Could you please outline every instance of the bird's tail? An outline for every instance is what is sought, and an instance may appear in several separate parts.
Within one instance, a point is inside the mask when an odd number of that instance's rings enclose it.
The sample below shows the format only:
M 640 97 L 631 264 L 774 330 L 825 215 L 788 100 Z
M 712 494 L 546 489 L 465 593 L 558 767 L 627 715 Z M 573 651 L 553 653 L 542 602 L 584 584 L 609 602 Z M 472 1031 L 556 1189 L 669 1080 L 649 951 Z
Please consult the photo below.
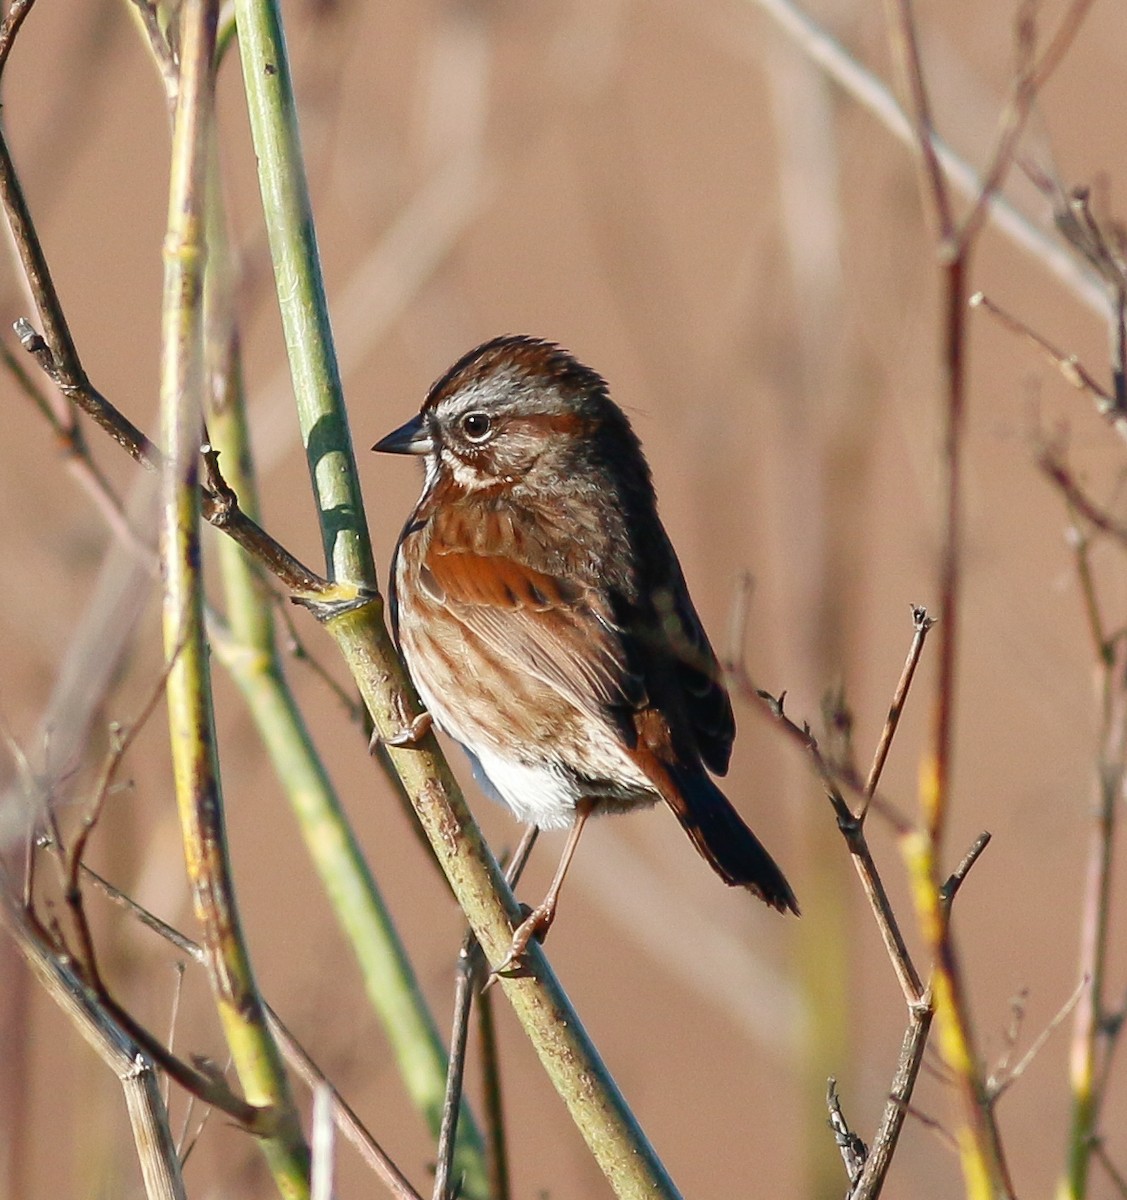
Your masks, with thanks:
M 658 781 L 661 793 L 701 855 L 727 884 L 746 888 L 773 908 L 798 914 L 799 910 L 793 891 L 779 867 L 718 787 L 702 768 L 664 767 L 665 780 Z

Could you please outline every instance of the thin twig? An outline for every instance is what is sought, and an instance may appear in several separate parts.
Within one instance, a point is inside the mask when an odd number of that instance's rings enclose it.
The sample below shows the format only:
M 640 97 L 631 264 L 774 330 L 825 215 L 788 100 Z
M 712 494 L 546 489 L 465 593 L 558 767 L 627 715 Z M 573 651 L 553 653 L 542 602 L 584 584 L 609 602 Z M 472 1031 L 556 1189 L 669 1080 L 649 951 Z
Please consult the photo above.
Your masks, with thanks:
M 1120 1172 L 1110 1158 L 1103 1140 L 1098 1138 L 1092 1148 L 1093 1155 L 1104 1169 L 1119 1195 L 1127 1199 L 1127 1176 Z
M 1072 1038 L 1069 1072 L 1072 1104 L 1067 1161 L 1061 1194 L 1079 1199 L 1086 1194 L 1093 1143 L 1098 1133 L 1098 1121 L 1108 1074 L 1098 1072 L 1097 1065 L 1106 1012 L 1105 988 L 1111 925 L 1111 887 L 1118 820 L 1127 769 L 1127 647 L 1122 639 L 1111 640 L 1103 630 L 1098 631 L 1101 698 L 1100 726 L 1096 776 L 1096 799 L 1091 826 L 1081 922 L 1080 971 L 1089 982 L 1077 1003 Z
M 111 730 L 111 748 L 107 755 L 82 821 L 79 831 L 70 848 L 66 863 L 65 898 L 75 917 L 83 945 L 84 956 L 92 974 L 96 974 L 93 944 L 85 914 L 78 877 L 88 840 L 96 828 L 111 788 L 126 754 L 162 699 L 168 673 L 175 661 L 175 655 L 164 666 L 135 720 L 129 725 Z
M 939 1140 L 949 1151 L 958 1153 L 959 1147 L 956 1137 L 937 1119 L 932 1117 L 914 1106 L 906 1105 L 906 1112 Z
M 886 0 L 886 21 L 893 46 L 893 56 L 900 72 L 902 84 L 909 95 L 908 117 L 914 129 L 914 148 L 921 157 L 921 167 L 924 180 L 922 189 L 934 223 L 936 241 L 941 244 L 948 242 L 956 232 L 946 178 L 941 168 L 936 148 L 934 124 L 931 114 L 910 0 Z
M 17 947 L 47 992 L 65 1011 L 83 1037 L 115 1073 L 123 1087 L 148 1200 L 185 1200 L 186 1195 L 179 1163 L 168 1122 L 168 1115 L 151 1060 L 94 998 L 72 963 L 62 956 L 33 913 L 16 902 L 7 878 L 0 872 L 0 923 L 9 927 Z
M 321 681 L 343 708 L 350 722 L 361 724 L 368 714 L 357 696 L 341 685 L 331 672 L 307 647 L 293 618 L 293 607 L 288 598 L 271 589 L 271 596 L 277 606 L 278 613 L 285 628 L 283 647 L 292 659 L 304 665 Z
M 1054 449 L 1047 446 L 1039 453 L 1037 465 L 1059 490 L 1075 513 L 1099 530 L 1127 547 L 1127 523 L 1118 521 L 1100 507 L 1084 492 Z
M 1002 1064 L 986 1079 L 986 1094 L 988 1103 L 995 1103 L 1025 1072 L 1052 1035 L 1067 1018 L 1079 1002 L 1085 990 L 1090 987 L 1091 979 L 1086 977 L 1080 981 L 1075 990 L 1033 1042 L 1030 1047 L 1014 1067 L 1010 1070 L 1007 1064 Z
M 319 1085 L 328 1086 L 332 1093 L 334 1118 L 341 1133 L 352 1143 L 366 1163 L 381 1179 L 393 1195 L 404 1200 L 422 1200 L 406 1178 L 377 1142 L 271 1006 L 266 1004 L 266 1013 L 273 1033 L 288 1063 L 296 1073 L 311 1089 Z M 200 965 L 206 967 L 206 955 L 203 947 L 153 914 L 92 870 L 84 867 L 84 874 L 91 878 L 111 901 L 128 912 L 145 926 Z
M 870 771 L 864 786 L 863 804 L 858 813 L 858 821 L 864 821 L 869 803 L 877 788 L 922 652 L 927 635 L 934 623 L 923 606 L 913 606 L 912 612 L 915 633 L 883 727 Z
M 862 1139 L 849 1128 L 842 1111 L 836 1081 L 832 1076 L 828 1081 L 826 1102 L 829 1113 L 829 1123 L 842 1157 L 851 1188 L 856 1184 L 863 1170 L 868 1153 L 868 1149 Z
M 985 831 L 978 836 L 956 868 L 947 879 L 940 889 L 940 900 L 944 909 L 949 910 L 955 896 L 965 880 L 970 870 L 991 840 L 991 834 Z
M 941 1030 L 944 1059 L 954 1072 L 963 1115 L 958 1141 L 961 1166 L 969 1194 L 977 1197 L 1014 1195 L 994 1113 L 984 1101 L 981 1072 L 956 945 L 939 890 L 939 866 L 950 806 L 962 579 L 963 520 L 962 483 L 967 390 L 966 293 L 970 261 L 987 203 L 1007 170 L 1033 95 L 1021 78 L 1029 58 L 1028 37 L 1022 39 L 1021 66 L 992 167 L 960 232 L 954 229 L 945 181 L 939 172 L 928 99 L 909 0 L 888 0 L 890 38 L 899 70 L 912 95 L 912 117 L 925 167 L 924 203 L 936 212 L 935 254 L 940 276 L 942 407 L 941 539 L 937 559 L 940 623 L 936 690 L 931 741 L 921 771 L 920 806 L 923 828 L 901 837 L 901 848 L 910 875 L 919 924 L 933 957 L 935 1007 Z
M 891 1164 L 909 1108 L 909 1104 L 923 1063 L 934 1012 L 929 993 L 925 993 L 917 1004 L 909 1008 L 909 1017 L 885 1107 L 861 1173 L 849 1195 L 849 1200 L 870 1200 L 879 1195 Z
M 982 292 L 975 292 L 968 301 L 971 308 L 981 307 L 997 320 L 1004 328 L 1028 341 L 1047 358 L 1069 385 L 1089 395 L 1096 400 L 1098 411 L 1104 416 L 1112 415 L 1115 407 L 1115 398 L 1083 365 L 1075 355 L 1064 353 L 1014 315 L 1008 312 Z
M 34 0 L 12 0 L 0 25 L 0 74 L 3 71 L 19 30 L 34 4 Z
M 476 1008 L 478 1023 L 483 1099 L 483 1120 L 487 1173 L 491 1200 L 511 1200 L 511 1183 L 509 1165 L 507 1126 L 505 1118 L 499 1056 L 499 1045 L 496 1028 L 493 989 L 479 993 Z
M 152 0 L 131 0 L 132 5 L 138 16 L 138 20 L 145 34 L 164 87 L 167 101 L 170 107 L 175 105 L 179 81 L 179 68 L 173 48 L 165 31 L 161 28 L 159 6 Z
M 480 989 L 486 961 L 471 930 L 466 932 L 459 951 L 447 1083 L 440 1128 L 433 1194 L 434 1200 L 452 1200 L 451 1175 L 459 1114 L 461 1110 L 468 1027 L 474 996 Z M 505 873 L 509 886 L 514 888 L 522 873 L 538 835 L 537 826 L 529 825 Z

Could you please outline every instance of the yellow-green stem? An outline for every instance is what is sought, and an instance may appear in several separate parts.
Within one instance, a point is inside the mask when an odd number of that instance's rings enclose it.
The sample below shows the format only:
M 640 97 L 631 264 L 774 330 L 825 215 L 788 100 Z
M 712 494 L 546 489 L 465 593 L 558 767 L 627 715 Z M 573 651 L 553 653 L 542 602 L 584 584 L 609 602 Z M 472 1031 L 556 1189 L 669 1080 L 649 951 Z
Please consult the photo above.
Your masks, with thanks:
M 382 1022 L 409 1095 L 437 1137 L 444 1095 L 448 1057 L 391 918 L 285 676 L 276 646 L 271 596 L 255 564 L 231 538 L 219 538 L 218 549 L 229 634 L 213 631 L 212 647 L 241 690 L 287 796 L 330 903 L 356 955 L 370 1002 Z M 208 435 L 218 452 L 225 479 L 239 497 L 240 508 L 258 520 L 259 505 L 250 444 L 237 331 L 232 311 L 233 295 L 225 217 L 213 137 L 210 157 L 207 219 L 209 256 L 205 280 L 206 364 L 209 381 Z M 465 1196 L 471 1200 L 488 1194 L 482 1141 L 468 1105 L 462 1105 L 454 1165 Z
M 203 278 L 205 255 L 203 220 L 206 147 L 214 90 L 213 59 L 217 7 L 213 0 L 184 0 L 180 10 L 180 82 L 174 120 L 162 311 L 161 420 L 165 464 L 162 482 L 161 551 L 164 585 L 163 620 L 165 651 L 171 664 L 166 685 L 175 789 L 195 910 L 203 928 L 210 977 L 226 1039 L 248 1101 L 270 1111 L 270 1132 L 259 1140 L 282 1196 L 289 1200 L 305 1200 L 309 1193 L 309 1157 L 278 1051 L 268 1030 L 241 933 L 228 859 L 214 733 L 207 651 L 204 634 L 199 536 L 200 510 L 198 472 L 203 364 Z
M 502 978 L 502 986 L 544 1067 L 617 1196 L 675 1198 L 679 1193 L 637 1123 L 535 941 L 527 950 L 521 974 Z M 388 747 L 392 763 L 403 780 L 440 864 L 491 965 L 498 965 L 508 952 L 519 911 L 514 898 L 470 814 L 447 765 L 430 734 L 418 748 Z M 347 661 L 379 733 L 386 736 L 398 729 L 402 719 L 395 698 L 409 687 L 391 647 L 382 615 L 382 601 L 377 598 L 365 606 L 328 619 L 324 624 Z
M 959 1093 L 961 1111 L 955 1134 L 964 1180 L 967 1200 L 998 1200 L 1011 1196 L 992 1106 L 987 1096 L 967 1011 L 967 1004 L 947 912 L 941 898 L 934 842 L 928 832 L 914 831 L 902 836 L 901 849 L 907 866 L 914 901 L 923 936 L 933 958 L 932 992 L 941 1055 Z

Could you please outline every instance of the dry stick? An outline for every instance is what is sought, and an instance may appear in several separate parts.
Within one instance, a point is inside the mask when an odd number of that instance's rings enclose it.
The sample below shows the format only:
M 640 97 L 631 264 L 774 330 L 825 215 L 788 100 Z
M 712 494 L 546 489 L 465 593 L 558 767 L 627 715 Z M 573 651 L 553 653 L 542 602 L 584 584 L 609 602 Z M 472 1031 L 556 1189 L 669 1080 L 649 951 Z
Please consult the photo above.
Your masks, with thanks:
M 1098 271 L 1114 301 L 1110 323 L 1111 331 L 1113 390 L 1109 392 L 1081 365 L 1075 355 L 1066 355 L 1022 322 L 979 293 L 971 297 L 971 306 L 983 306 L 1006 328 L 1029 341 L 1048 358 L 1070 385 L 1093 397 L 1098 414 L 1106 420 L 1121 438 L 1127 439 L 1127 377 L 1124 359 L 1127 354 L 1127 280 L 1121 258 L 1090 211 L 1086 192 L 1073 192 L 1066 201 L 1059 198 L 1057 186 L 1040 174 L 1033 181 L 1053 199 L 1057 227 L 1075 250 Z
M 1019 319 L 981 292 L 975 292 L 967 302 L 972 308 L 981 307 L 998 320 L 1001 325 L 1010 332 L 1018 335 L 1038 349 L 1059 372 L 1069 385 L 1090 395 L 1097 403 L 1098 410 L 1105 416 L 1113 414 L 1115 402 L 1113 395 L 1096 380 L 1075 355 L 1065 354 Z M 1120 415 L 1119 420 L 1123 426 L 1121 433 L 1127 433 L 1127 421 Z
M 913 606 L 914 635 L 864 787 L 863 805 L 855 824 L 856 853 L 849 833 L 843 830 L 862 883 L 873 907 L 888 953 L 903 989 L 909 1016 L 888 1099 L 870 1151 L 866 1153 L 858 1176 L 850 1175 L 850 1200 L 870 1200 L 879 1195 L 896 1150 L 927 1044 L 934 1013 L 930 991 L 925 992 L 886 895 L 872 859 L 862 827 L 870 802 L 876 791 L 929 632 L 934 622 L 923 606 Z
M 947 241 L 954 233 L 954 221 L 947 183 L 938 156 L 929 100 L 924 80 L 914 21 L 909 0 L 886 0 L 885 7 L 893 58 L 903 87 L 909 94 L 911 101 L 908 114 L 914 133 L 914 148 L 919 154 L 923 179 L 921 189 L 939 241 Z
M 877 788 L 919 661 L 927 635 L 934 623 L 924 606 L 914 606 L 912 611 L 915 633 L 884 724 L 868 777 L 865 782 L 863 804 L 857 815 L 858 822 L 864 822 L 869 803 Z
M 862 815 L 856 818 L 839 790 L 834 768 L 826 761 L 809 729 L 799 727 L 784 714 L 782 701 L 754 688 L 742 664 L 748 585 L 745 578 L 734 608 L 730 673 L 740 692 L 764 708 L 784 730 L 803 745 L 819 774 L 859 876 L 908 1007 L 908 1023 L 886 1105 L 873 1145 L 856 1177 L 850 1172 L 851 1200 L 870 1200 L 879 1194 L 896 1149 L 914 1086 L 919 1074 L 933 1014 L 929 993 L 925 993 L 864 835 L 864 814 L 873 803 L 883 768 L 927 634 L 933 623 L 923 607 L 913 608 L 914 636 L 867 779 L 849 781 L 862 798 Z M 902 832 L 908 828 L 906 821 L 879 800 L 876 807 L 892 819 L 895 827 Z M 836 1120 L 831 1106 L 831 1125 Z
M 1066 1168 L 1057 1193 L 1063 1198 L 1078 1200 L 1086 1195 L 1090 1163 L 1107 1076 L 1098 1077 L 1097 1061 L 1106 1021 L 1106 970 L 1111 914 L 1111 882 L 1118 806 L 1122 801 L 1127 755 L 1127 689 L 1124 685 L 1124 672 L 1127 667 L 1127 645 L 1122 637 L 1108 637 L 1100 619 L 1094 581 L 1088 561 L 1088 540 L 1080 535 L 1074 541 L 1078 576 L 1087 600 L 1100 673 L 1101 719 L 1097 765 L 1097 795 L 1090 838 L 1081 927 L 1080 969 L 1089 982 L 1076 1009 L 1069 1066 L 1072 1106 Z M 1070 506 L 1074 497 L 1065 491 Z
M 990 842 L 992 836 L 987 832 L 983 832 L 976 839 L 959 864 L 939 890 L 940 902 L 945 909 L 949 910 L 955 896 L 965 880 L 971 868 Z
M 774 698 L 766 693 L 753 690 L 742 693 L 765 711 L 778 726 L 803 746 L 820 778 L 854 862 L 906 1001 L 910 1006 L 920 1001 L 922 986 L 864 835 L 863 826 L 853 814 L 841 791 L 842 772 L 827 761 L 809 728 L 798 726 L 783 710 L 782 697 Z M 904 818 L 874 793 L 869 796 L 871 806 L 884 814 L 899 833 L 904 834 L 911 828 Z M 864 783 L 846 775 L 844 785 L 864 796 Z
M 480 1052 L 482 1063 L 483 1119 L 487 1174 L 491 1200 L 510 1200 L 511 1196 L 507 1132 L 504 1113 L 498 1041 L 495 1022 L 494 991 L 490 990 L 479 993 L 477 1007 Z
M 860 1178 L 868 1153 L 868 1149 L 860 1137 L 851 1131 L 843 1115 L 836 1080 L 832 1077 L 828 1080 L 826 1102 L 830 1117 L 829 1122 L 844 1163 L 851 1189 Z
M 888 0 L 890 35 L 899 70 L 910 88 L 918 147 L 925 164 L 924 202 L 934 215 L 943 293 L 941 362 L 944 384 L 942 515 L 943 534 L 938 566 L 942 618 L 932 747 L 923 768 L 920 799 L 925 828 L 901 839 L 922 929 L 935 957 L 935 1001 L 944 1058 L 956 1075 L 964 1117 L 957 1135 L 964 1178 L 972 1199 L 1013 1194 L 994 1114 L 985 1093 L 963 981 L 947 914 L 938 890 L 938 872 L 949 799 L 953 737 L 962 536 L 961 487 L 963 430 L 966 398 L 965 299 L 969 261 L 987 206 L 1009 167 L 1035 93 L 1055 67 L 1084 14 L 1084 4 L 1074 4 L 1040 65 L 1035 63 L 1032 30 L 1028 20 L 1019 30 L 1020 62 L 990 172 L 961 229 L 953 226 L 946 182 L 938 166 L 926 90 L 909 0 Z
M 92 799 L 84 814 L 79 832 L 73 842 L 66 859 L 65 898 L 72 911 L 78 929 L 85 962 L 92 976 L 97 975 L 93 941 L 85 913 L 78 877 L 87 844 L 100 818 L 108 795 L 124 757 L 163 696 L 168 674 L 177 652 L 164 667 L 136 719 L 122 731 L 118 729 L 95 786 Z
M 20 389 L 30 400 L 47 422 L 70 471 L 93 499 L 114 534 L 141 554 L 147 553 L 142 537 L 132 526 L 121 501 L 91 454 L 79 427 L 72 421 L 63 420 L 43 391 L 6 344 L 0 343 L 0 358 Z
M 733 671 L 733 680 L 742 693 L 761 705 L 787 734 L 800 743 L 812 759 L 845 836 L 909 1010 L 909 1017 L 884 1113 L 860 1178 L 850 1193 L 850 1200 L 871 1200 L 879 1194 L 891 1163 L 906 1115 L 910 1112 L 910 1098 L 920 1071 L 934 1012 L 931 989 L 923 989 L 864 836 L 863 826 L 854 818 L 840 791 L 839 781 L 871 803 L 871 807 L 886 817 L 901 836 L 907 836 L 912 827 L 895 809 L 851 774 L 827 762 L 809 729 L 797 725 L 783 712 L 782 701 L 753 688 L 741 667 Z M 938 894 L 948 893 L 942 905 L 946 908 L 990 838 L 983 833 L 976 841 Z M 924 611 L 914 610 L 916 626 L 913 647 L 932 624 Z M 915 670 L 914 652 L 910 652 L 901 681 Z M 870 770 L 870 779 L 879 780 L 879 770 Z
M 1034 1040 L 1030 1047 L 1012 1069 L 1006 1065 L 991 1073 L 986 1082 L 987 1092 L 992 1104 L 1022 1076 L 1058 1027 L 1066 1020 L 1090 985 L 1090 978 L 1084 977 L 1051 1020 Z
M 1097 529 L 1127 546 L 1127 524 L 1117 520 L 1090 498 L 1076 482 L 1068 468 L 1051 448 L 1046 448 L 1039 455 L 1037 465 L 1060 491 L 1076 514 L 1082 517 Z M 1100 654 L 1106 653 L 1106 649 L 1101 645 Z
M 1127 1198 L 1127 1177 L 1118 1170 L 1109 1157 L 1105 1146 L 1102 1140 L 1097 1140 L 1093 1146 L 1093 1154 L 1103 1167 L 1121 1197 Z
M 177 1151 L 169 1132 L 168 1115 L 150 1058 L 114 1021 L 87 988 L 74 967 L 60 953 L 30 912 L 18 906 L 6 879 L 0 877 L 0 920 L 9 927 L 17 946 L 46 991 L 56 1000 L 88 1043 L 117 1076 L 122 1084 L 148 1200 L 186 1200 Z
M 267 1002 L 266 1011 L 271 1028 L 289 1064 L 312 1090 L 317 1086 L 327 1086 L 332 1094 L 334 1116 L 339 1130 L 352 1143 L 366 1163 L 382 1180 L 394 1196 L 407 1200 L 422 1200 L 419 1195 L 380 1146 L 272 1007 Z M 92 869 L 82 866 L 83 874 L 91 879 L 109 900 L 126 911 L 138 921 L 193 961 L 206 968 L 207 958 L 203 947 L 169 924 L 161 920 Z
M 1109 637 L 1104 628 L 1090 561 L 1088 536 L 1077 529 L 1072 540 L 1080 590 L 1101 676 L 1101 727 L 1097 777 L 1098 797 L 1090 840 L 1089 861 L 1082 914 L 1080 968 L 1089 985 L 1076 1009 L 1070 1061 L 1072 1109 L 1066 1168 L 1057 1193 L 1063 1198 L 1078 1200 L 1086 1194 L 1099 1117 L 1110 1071 L 1112 1040 L 1106 1046 L 1102 1071 L 1097 1062 L 1100 1042 L 1108 1027 L 1104 979 L 1110 924 L 1110 887 L 1117 809 L 1122 794 L 1127 744 L 1127 710 L 1122 679 L 1124 653 L 1122 637 Z M 1077 251 L 1098 269 L 1110 288 L 1115 301 L 1111 323 L 1113 395 L 1106 393 L 1074 359 L 1068 359 L 1011 317 L 1008 324 L 1043 350 L 1072 383 L 1093 395 L 1099 412 L 1121 436 L 1127 436 L 1127 416 L 1124 411 L 1125 280 L 1120 256 L 1091 213 L 1086 193 L 1074 194 L 1067 206 L 1058 205 L 1058 226 Z M 1056 448 L 1044 447 L 1037 464 L 1062 493 L 1071 509 L 1101 531 L 1127 545 L 1127 529 L 1094 503 L 1074 481 Z
M 452 1033 L 448 1064 L 447 1083 L 441 1122 L 433 1194 L 433 1200 L 449 1200 L 457 1194 L 457 1189 L 451 1190 L 450 1179 L 462 1093 L 469 1021 L 475 992 L 480 991 L 484 962 L 484 957 L 472 930 L 467 930 L 459 950 Z M 526 830 L 505 873 L 506 882 L 515 889 L 538 835 L 538 828 L 531 824 Z
M 269 1123 L 263 1112 L 233 1094 L 222 1081 L 188 1066 L 169 1051 L 159 1040 L 117 1004 L 107 988 L 98 968 L 93 939 L 77 879 L 78 870 L 86 870 L 81 860 L 86 838 L 96 821 L 108 782 L 98 787 L 83 830 L 72 852 L 67 853 L 51 810 L 51 844 L 63 868 L 63 887 L 81 945 L 81 957 L 70 954 L 56 921 L 49 933 L 32 909 L 31 874 L 29 869 L 24 889 L 23 914 L 28 925 L 44 943 L 54 947 L 54 952 L 89 992 L 92 1003 L 100 1004 L 110 1020 L 152 1060 L 189 1092 L 226 1113 L 237 1123 L 253 1133 L 268 1133 Z M 112 779 L 124 751 L 108 755 L 104 778 Z M 131 737 L 151 712 L 153 701 L 149 701 Z M 0 875 L 0 886 L 7 881 Z
M 214 460 L 209 466 L 203 497 L 203 516 L 211 523 L 225 532 L 259 560 L 296 595 L 333 603 L 334 590 L 318 575 L 305 566 L 238 508 L 235 494 L 224 485 Z M 72 366 L 63 367 L 58 353 L 25 319 L 19 318 L 13 327 L 23 346 L 65 395 L 99 424 L 139 464 L 153 471 L 161 466 L 161 456 L 152 442 L 88 382 L 76 356 Z M 51 303 L 58 303 L 29 215 L 24 211 L 20 220 L 10 207 L 12 187 L 18 192 L 18 182 L 0 129 L 0 200 L 4 205 L 26 272 L 41 271 L 32 285 L 33 294 L 43 293 Z M 52 314 L 49 322 L 45 310 L 39 312 L 46 328 L 63 321 L 61 310 Z M 83 384 L 70 382 L 75 371 L 80 372 Z
M 19 30 L 34 4 L 34 0 L 11 0 L 9 7 L 0 25 L 0 73 L 2 73 Z

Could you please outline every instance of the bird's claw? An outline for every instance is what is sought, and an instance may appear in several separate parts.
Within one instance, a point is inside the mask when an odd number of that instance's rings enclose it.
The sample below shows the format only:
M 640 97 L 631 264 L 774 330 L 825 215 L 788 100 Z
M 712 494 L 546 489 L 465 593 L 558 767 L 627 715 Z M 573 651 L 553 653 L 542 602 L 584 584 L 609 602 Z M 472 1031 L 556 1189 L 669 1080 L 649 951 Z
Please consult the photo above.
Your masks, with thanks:
M 544 903 L 531 910 L 522 905 L 527 914 L 515 931 L 508 951 L 500 963 L 491 971 L 484 987 L 490 987 L 501 976 L 513 970 L 518 965 L 533 937 L 542 943 L 555 917 L 555 904 Z
M 424 711 L 412 718 L 394 733 L 383 737 L 377 732 L 373 733 L 369 749 L 373 749 L 380 744 L 396 748 L 412 748 L 418 746 L 431 730 L 433 722 L 430 712 Z

